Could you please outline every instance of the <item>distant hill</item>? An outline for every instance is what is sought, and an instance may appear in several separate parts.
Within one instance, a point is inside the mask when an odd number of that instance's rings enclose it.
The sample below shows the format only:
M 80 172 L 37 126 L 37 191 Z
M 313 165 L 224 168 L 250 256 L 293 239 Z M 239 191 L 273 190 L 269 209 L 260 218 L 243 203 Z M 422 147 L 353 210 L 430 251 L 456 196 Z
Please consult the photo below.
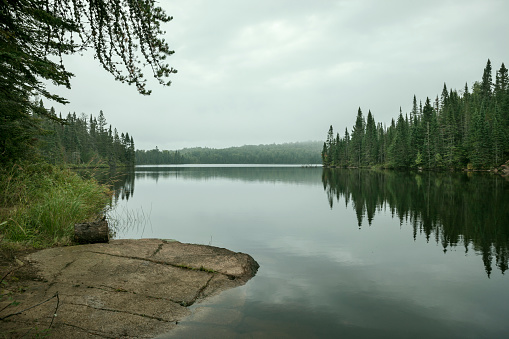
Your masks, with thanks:
M 196 148 L 185 148 L 181 150 L 172 151 L 155 149 L 151 150 L 136 150 L 136 164 L 245 164 L 321 164 L 321 152 L 323 145 L 323 141 L 308 141 L 306 142 L 300 142 L 279 144 L 257 145 L 249 145 L 219 149 L 198 147 Z

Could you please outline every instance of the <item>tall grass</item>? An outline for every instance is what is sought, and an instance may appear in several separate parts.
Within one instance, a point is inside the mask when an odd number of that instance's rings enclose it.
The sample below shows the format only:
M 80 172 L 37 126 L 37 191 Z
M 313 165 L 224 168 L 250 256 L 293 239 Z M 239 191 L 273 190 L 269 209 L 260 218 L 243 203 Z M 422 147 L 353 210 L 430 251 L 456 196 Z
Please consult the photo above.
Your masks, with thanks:
M 4 240 L 18 242 L 37 247 L 44 247 L 56 244 L 66 244 L 72 241 L 75 223 L 94 220 L 104 213 L 109 201 L 110 192 L 107 187 L 99 184 L 93 179 L 84 180 L 78 175 L 67 169 L 61 169 L 45 163 L 38 163 L 34 164 L 18 164 L 11 167 L 7 170 L 0 170 L 0 235 Z

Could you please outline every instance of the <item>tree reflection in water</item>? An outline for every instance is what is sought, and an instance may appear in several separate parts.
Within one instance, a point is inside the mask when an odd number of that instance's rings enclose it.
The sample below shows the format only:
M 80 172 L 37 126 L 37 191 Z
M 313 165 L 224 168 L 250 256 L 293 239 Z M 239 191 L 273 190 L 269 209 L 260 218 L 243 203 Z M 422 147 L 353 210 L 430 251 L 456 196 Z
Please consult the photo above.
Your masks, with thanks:
M 496 267 L 503 273 L 508 269 L 509 249 L 509 182 L 497 175 L 464 173 L 405 172 L 389 171 L 334 169 L 323 169 L 322 181 L 331 208 L 342 199 L 356 211 L 359 228 L 367 221 L 370 226 L 377 212 L 389 210 L 393 217 L 398 216 L 400 223 L 407 222 L 413 226 L 414 239 L 419 235 L 425 236 L 428 242 L 431 238 L 442 246 L 445 253 L 448 248 L 463 245 L 468 252 L 469 244 L 482 257 L 487 275 L 491 275 L 494 258 Z

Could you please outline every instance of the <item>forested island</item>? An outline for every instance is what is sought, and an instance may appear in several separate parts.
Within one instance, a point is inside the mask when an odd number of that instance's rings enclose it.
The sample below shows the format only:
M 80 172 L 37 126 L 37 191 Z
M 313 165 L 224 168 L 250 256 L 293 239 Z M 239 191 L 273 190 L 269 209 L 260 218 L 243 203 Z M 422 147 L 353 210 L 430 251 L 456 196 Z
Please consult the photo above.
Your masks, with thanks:
M 151 164 L 320 164 L 320 151 L 322 146 L 322 142 L 316 141 L 309 141 L 307 142 L 300 142 L 279 144 L 257 145 L 246 145 L 238 147 L 231 147 L 222 149 L 204 148 L 200 147 L 194 148 L 186 148 L 175 151 L 154 149 L 150 150 L 136 150 L 135 156 L 136 164 L 140 165 Z
M 404 115 L 401 110 L 396 122 L 393 118 L 389 126 L 375 121 L 373 114 L 368 110 L 367 119 L 359 107 L 355 124 L 350 133 L 347 127 L 343 135 L 335 134 L 331 125 L 322 148 L 322 164 L 326 167 L 378 167 L 408 169 L 412 168 L 425 169 L 488 169 L 499 166 L 509 158 L 509 80 L 508 71 L 503 62 L 496 74 L 495 83 L 492 78 L 492 66 L 489 58 L 480 81 L 475 82 L 470 90 L 466 83 L 463 91 L 449 90 L 445 83 L 441 95 L 432 102 L 428 97 L 423 104 L 414 97 L 411 112 Z

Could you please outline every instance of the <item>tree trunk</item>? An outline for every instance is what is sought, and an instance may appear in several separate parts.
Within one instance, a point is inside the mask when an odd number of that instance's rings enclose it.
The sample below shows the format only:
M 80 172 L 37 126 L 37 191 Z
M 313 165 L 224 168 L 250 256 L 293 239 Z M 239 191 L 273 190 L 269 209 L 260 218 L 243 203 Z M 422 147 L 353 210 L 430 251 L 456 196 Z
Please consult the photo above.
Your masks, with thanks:
M 108 224 L 105 218 L 103 218 L 100 220 L 86 223 L 76 224 L 74 228 L 75 234 L 74 238 L 75 242 L 80 244 L 97 243 L 107 243 L 109 240 L 109 231 Z

